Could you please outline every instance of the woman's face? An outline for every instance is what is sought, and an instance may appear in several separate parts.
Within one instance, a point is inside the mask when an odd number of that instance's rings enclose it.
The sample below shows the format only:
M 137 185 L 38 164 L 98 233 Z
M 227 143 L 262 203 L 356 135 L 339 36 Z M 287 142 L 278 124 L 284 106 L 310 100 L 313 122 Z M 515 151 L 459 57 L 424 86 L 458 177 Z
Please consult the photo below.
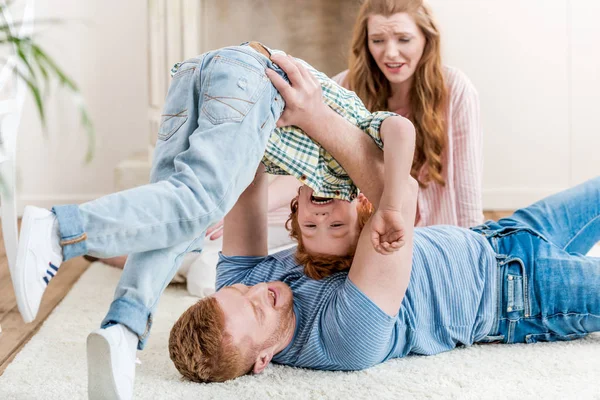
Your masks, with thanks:
M 426 41 L 425 36 L 412 17 L 406 13 L 397 13 L 388 17 L 377 14 L 369 16 L 367 24 L 368 46 L 370 52 L 380 69 L 392 85 L 396 84 L 409 83 L 418 65 L 423 53 Z

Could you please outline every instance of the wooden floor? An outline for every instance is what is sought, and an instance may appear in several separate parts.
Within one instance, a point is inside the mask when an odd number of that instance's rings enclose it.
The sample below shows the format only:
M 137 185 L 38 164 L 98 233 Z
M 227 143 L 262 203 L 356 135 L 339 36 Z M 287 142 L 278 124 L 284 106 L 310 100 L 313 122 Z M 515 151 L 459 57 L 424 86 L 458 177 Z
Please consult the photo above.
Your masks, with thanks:
M 487 220 L 496 220 L 512 215 L 514 211 L 484 211 L 484 219 Z
M 38 330 L 47 317 L 66 295 L 74 284 L 88 267 L 90 263 L 81 257 L 75 258 L 64 263 L 46 291 L 36 320 L 28 325 L 24 323 L 18 311 L 8 267 L 3 239 L 0 244 L 0 325 L 1 329 L 0 338 L 0 376 L 21 349 Z M 513 212 L 497 212 L 485 212 L 486 219 L 498 219 Z

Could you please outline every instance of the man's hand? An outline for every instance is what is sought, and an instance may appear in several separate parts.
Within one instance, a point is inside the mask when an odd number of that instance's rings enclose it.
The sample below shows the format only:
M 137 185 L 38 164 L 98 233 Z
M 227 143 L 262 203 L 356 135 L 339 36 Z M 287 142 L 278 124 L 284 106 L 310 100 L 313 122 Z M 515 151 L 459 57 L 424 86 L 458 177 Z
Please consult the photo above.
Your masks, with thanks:
M 285 71 L 290 81 L 290 84 L 276 72 L 271 69 L 265 70 L 268 76 L 285 101 L 285 109 L 281 116 L 277 122 L 277 127 L 294 125 L 304 130 L 311 130 L 309 125 L 319 119 L 319 115 L 325 110 L 327 110 L 327 106 L 323 103 L 321 86 L 318 81 L 302 63 L 287 55 L 275 54 L 271 58 L 281 69 Z
M 374 249 L 379 253 L 383 255 L 389 255 L 400 249 L 404 244 L 404 237 L 405 231 L 404 224 L 404 220 L 400 211 L 391 209 L 379 208 L 371 218 L 371 239 Z

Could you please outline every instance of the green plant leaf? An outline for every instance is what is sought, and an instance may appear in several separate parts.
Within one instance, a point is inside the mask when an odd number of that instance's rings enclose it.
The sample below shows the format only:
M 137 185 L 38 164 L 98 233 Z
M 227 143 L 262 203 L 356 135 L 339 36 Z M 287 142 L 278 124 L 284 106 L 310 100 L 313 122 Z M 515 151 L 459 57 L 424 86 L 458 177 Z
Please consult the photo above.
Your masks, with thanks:
M 85 128 L 88 140 L 88 147 L 86 152 L 85 161 L 87 163 L 92 162 L 93 156 L 95 149 L 95 133 L 92 121 L 87 111 L 86 107 L 82 104 L 80 107 L 80 114 L 81 122 L 84 127 Z
M 60 86 L 63 86 L 73 92 L 76 105 L 79 111 L 81 125 L 85 130 L 88 142 L 85 159 L 86 163 L 91 160 L 95 150 L 95 133 L 93 124 L 77 85 L 45 50 L 36 43 L 34 34 L 23 37 L 16 36 L 22 26 L 26 21 L 13 21 L 6 18 L 8 9 L 15 1 L 9 0 L 0 2 L 0 45 L 9 45 L 13 51 L 16 63 L 13 70 L 17 77 L 25 82 L 33 98 L 45 133 L 47 128 L 44 98 L 50 89 L 51 80 L 56 78 Z M 58 19 L 51 18 L 35 21 L 36 26 L 57 24 L 63 22 Z M 0 191 L 4 189 L 5 183 L 2 177 L 0 177 Z
M 37 60 L 39 64 L 49 68 L 59 79 L 61 83 L 66 86 L 73 91 L 78 92 L 79 90 L 77 86 L 63 71 L 50 56 L 47 55 L 40 47 L 35 44 L 32 44 L 32 54 Z
M 31 92 L 34 98 L 35 103 L 44 129 L 46 128 L 46 122 L 44 105 L 42 99 L 39 89 L 36 83 L 31 81 L 29 78 L 16 68 L 15 72 L 19 77 L 25 81 Z

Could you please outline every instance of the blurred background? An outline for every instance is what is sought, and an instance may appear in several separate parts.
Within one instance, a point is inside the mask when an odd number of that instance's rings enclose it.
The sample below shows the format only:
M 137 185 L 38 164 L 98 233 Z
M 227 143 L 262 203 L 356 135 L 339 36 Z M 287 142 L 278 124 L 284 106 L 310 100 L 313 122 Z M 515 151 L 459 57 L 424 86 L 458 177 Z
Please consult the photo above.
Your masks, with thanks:
M 43 134 L 33 101 L 28 98 L 18 138 L 17 166 L 19 211 L 26 204 L 49 207 L 55 204 L 84 202 L 112 192 L 146 182 L 161 109 L 169 82 L 169 70 L 174 63 L 212 49 L 251 40 L 257 40 L 301 58 L 331 76 L 345 68 L 352 26 L 360 2 L 355 0 L 48 0 L 37 2 L 36 19 L 58 18 L 64 23 L 39 29 L 37 39 L 79 85 L 95 126 L 96 146 L 93 161 L 87 165 L 84 161 L 87 147 L 86 136 L 69 93 L 55 89 L 47 102 L 48 125 L 47 134 Z M 600 174 L 600 50 L 597 44 L 600 37 L 600 0 L 429 0 L 442 29 L 445 63 L 463 70 L 479 90 L 484 132 L 484 208 L 488 210 L 514 209 Z

